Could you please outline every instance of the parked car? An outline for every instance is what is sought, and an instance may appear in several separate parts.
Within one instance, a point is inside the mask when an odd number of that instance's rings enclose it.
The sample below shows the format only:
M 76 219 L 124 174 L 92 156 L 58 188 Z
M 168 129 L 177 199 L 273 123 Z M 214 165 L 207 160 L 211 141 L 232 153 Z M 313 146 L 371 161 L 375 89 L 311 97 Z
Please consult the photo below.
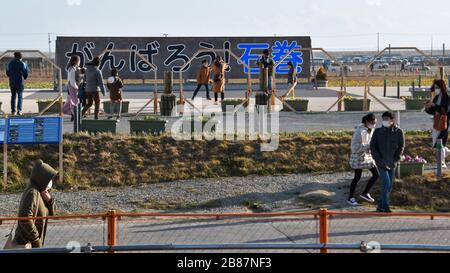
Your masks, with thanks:
M 429 66 L 424 65 L 424 63 L 413 63 L 405 67 L 405 69 L 411 71 L 409 72 L 418 71 L 431 71 L 431 67 Z
M 388 69 L 390 67 L 389 63 L 385 62 L 374 62 L 373 65 L 373 69 L 376 70 L 381 70 Z

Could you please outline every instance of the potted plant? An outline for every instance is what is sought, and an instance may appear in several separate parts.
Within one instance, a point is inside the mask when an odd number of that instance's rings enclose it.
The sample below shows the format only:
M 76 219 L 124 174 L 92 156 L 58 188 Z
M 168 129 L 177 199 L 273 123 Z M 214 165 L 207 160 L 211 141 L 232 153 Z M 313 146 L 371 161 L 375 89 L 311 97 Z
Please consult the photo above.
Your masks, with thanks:
M 326 68 L 321 67 L 318 71 L 316 75 L 315 79 L 317 82 L 315 83 L 317 87 L 328 87 L 328 80 L 327 73 L 325 69 Z
M 103 101 L 103 109 L 106 115 L 111 113 L 111 101 L 109 100 L 105 101 Z M 129 112 L 129 108 L 130 102 L 128 101 L 122 101 L 122 106 L 121 113 L 124 114 Z
M 351 96 L 346 96 L 345 98 L 344 96 L 344 101 L 345 111 L 363 111 L 364 109 L 364 99 L 358 99 L 354 98 Z M 368 109 L 370 109 L 370 99 L 367 100 L 368 105 Z
M 420 97 L 404 97 L 403 100 L 405 101 L 406 109 L 407 110 L 421 110 L 424 108 L 424 104 L 429 100 L 428 98 Z
M 194 133 L 192 132 L 202 133 L 206 131 L 215 132 L 216 128 L 216 126 L 218 123 L 213 117 L 197 116 L 192 117 L 183 118 L 183 132 L 186 133 Z M 200 124 L 201 128 L 201 132 L 197 131 L 200 129 L 199 126 Z M 207 125 L 212 125 L 207 127 L 206 128 Z
M 413 99 L 414 98 L 422 98 L 431 99 L 431 91 L 415 90 L 417 91 L 411 91 Z
M 87 119 L 83 119 L 81 123 L 81 131 L 85 131 L 89 133 L 90 134 L 103 133 L 107 132 L 116 133 L 116 129 L 117 121 L 115 120 L 99 120 Z
M 148 116 L 143 119 L 138 120 L 138 119 L 128 121 L 130 122 L 130 130 L 131 134 L 138 133 L 144 133 L 159 134 L 165 132 L 168 121 L 165 119 L 159 117 L 153 116 Z
M 285 103 L 292 107 L 295 111 L 301 112 L 308 111 L 308 108 L 309 100 L 300 98 L 287 98 L 286 100 L 285 98 Z M 287 112 L 291 111 L 291 109 L 284 104 L 283 105 L 283 110 Z
M 242 104 L 246 101 L 245 100 L 244 98 L 238 98 L 234 99 L 226 99 L 221 102 L 222 112 L 227 112 L 227 110 L 232 108 L 232 111 L 234 111 L 237 106 Z M 245 111 L 245 110 L 248 105 L 248 103 L 246 103 L 237 111 Z
M 400 171 L 400 175 L 401 177 L 418 175 L 416 176 L 422 176 L 424 172 L 424 167 L 427 162 L 424 158 L 418 156 L 414 157 L 413 157 L 409 155 L 404 155 L 406 156 L 402 156 L 401 161 L 399 165 Z
M 60 112 L 60 105 L 58 101 L 57 101 L 44 113 L 47 114 L 59 114 Z M 52 100 L 39 100 L 37 101 L 38 107 L 38 111 L 39 113 L 43 111 L 51 102 L 52 104 Z

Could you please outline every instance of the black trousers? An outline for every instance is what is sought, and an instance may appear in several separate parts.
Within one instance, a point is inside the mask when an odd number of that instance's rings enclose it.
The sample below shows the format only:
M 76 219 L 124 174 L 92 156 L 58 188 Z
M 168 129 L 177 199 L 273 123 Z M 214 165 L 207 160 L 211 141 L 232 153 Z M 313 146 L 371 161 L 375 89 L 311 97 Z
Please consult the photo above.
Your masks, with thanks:
M 376 181 L 379 177 L 379 175 L 378 171 L 376 167 L 373 168 L 369 170 L 372 174 L 372 176 L 367 183 L 366 187 L 363 193 L 361 194 L 366 194 L 370 192 L 371 188 L 372 188 Z M 363 170 L 359 169 L 355 170 L 355 175 L 353 180 L 351 184 L 350 191 L 349 199 L 353 198 L 357 185 L 361 178 Z
M 210 99 L 209 87 L 208 84 L 198 84 L 198 85 L 195 91 L 194 92 L 192 99 L 193 101 L 197 95 L 199 91 L 202 86 L 205 86 L 206 90 L 207 99 Z
M 220 92 L 221 96 L 221 97 L 222 102 L 225 98 L 225 95 L 223 91 L 221 94 Z M 217 103 L 218 99 L 218 93 L 214 93 L 215 100 Z

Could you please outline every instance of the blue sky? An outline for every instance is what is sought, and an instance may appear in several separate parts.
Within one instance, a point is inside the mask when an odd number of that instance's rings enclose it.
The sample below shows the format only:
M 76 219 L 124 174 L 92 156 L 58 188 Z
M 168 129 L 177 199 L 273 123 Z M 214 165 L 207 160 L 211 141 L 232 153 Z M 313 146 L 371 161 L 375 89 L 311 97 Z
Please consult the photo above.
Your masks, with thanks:
M 224 0 L 220 1 L 214 0 L 157 1 L 135 0 L 120 1 L 114 0 L 26 0 L 16 1 L 4 0 L 2 4 L 2 17 L 0 27 L 0 50 L 11 48 L 48 48 L 47 33 L 52 33 L 52 40 L 58 35 L 113 36 L 162 36 L 165 32 L 171 36 L 256 36 L 311 35 L 313 40 L 313 46 L 331 49 L 377 49 L 377 32 L 381 33 L 381 48 L 390 43 L 394 46 L 416 46 L 423 49 L 430 49 L 432 39 L 435 47 L 440 49 L 445 41 L 450 46 L 450 0 L 430 0 L 426 1 L 414 0 L 308 0 Z

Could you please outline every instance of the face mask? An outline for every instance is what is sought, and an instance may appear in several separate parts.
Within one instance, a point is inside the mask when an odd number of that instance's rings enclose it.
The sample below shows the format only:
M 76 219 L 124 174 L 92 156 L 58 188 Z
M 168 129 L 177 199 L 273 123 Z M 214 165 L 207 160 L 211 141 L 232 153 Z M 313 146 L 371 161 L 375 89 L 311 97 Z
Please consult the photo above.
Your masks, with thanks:
M 393 122 L 391 121 L 383 121 L 382 124 L 384 127 L 388 128 L 392 126 Z
M 436 88 L 435 91 L 436 96 L 437 95 L 441 94 L 441 89 L 440 88 Z
M 53 184 L 52 180 L 51 180 L 48 185 L 46 189 L 47 190 L 53 189 L 52 188 Z
M 374 129 L 375 128 L 375 124 L 369 124 L 368 127 L 370 129 Z

